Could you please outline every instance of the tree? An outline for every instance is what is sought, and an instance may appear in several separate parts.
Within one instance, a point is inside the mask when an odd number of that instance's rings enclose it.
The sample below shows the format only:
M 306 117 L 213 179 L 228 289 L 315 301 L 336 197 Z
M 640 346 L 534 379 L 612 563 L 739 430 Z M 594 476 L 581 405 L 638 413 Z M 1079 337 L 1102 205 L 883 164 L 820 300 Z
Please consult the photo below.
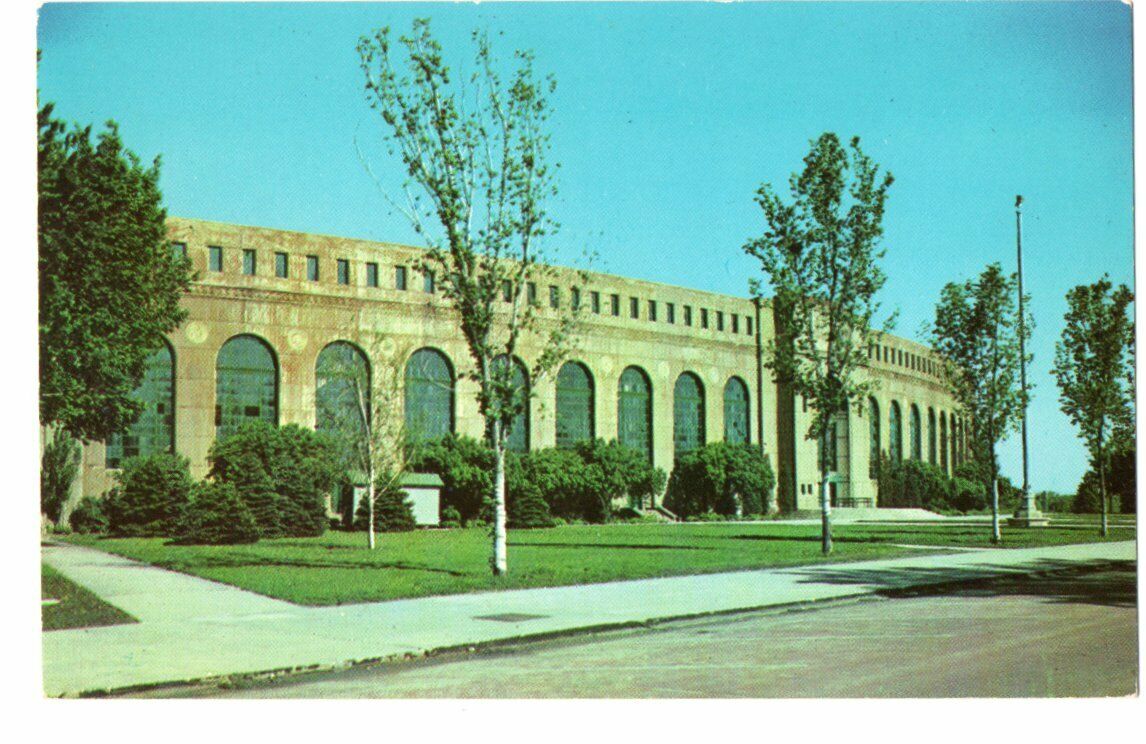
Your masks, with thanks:
M 540 242 L 558 227 L 546 212 L 545 201 L 556 193 L 555 169 L 547 161 L 551 141 L 545 130 L 550 113 L 547 96 L 556 88 L 553 78 L 535 79 L 532 52 L 517 51 L 516 66 L 508 82 L 503 81 L 486 35 L 475 33 L 476 69 L 466 84 L 457 84 L 425 19 L 415 20 L 411 35 L 398 38 L 407 58 L 404 71 L 397 68 L 388 27 L 360 40 L 358 46 L 368 102 L 382 117 L 389 146 L 407 169 L 406 203 L 399 206 L 428 247 L 421 270 L 431 272 L 460 324 L 475 369 L 468 374 L 478 383 L 477 401 L 495 452 L 494 503 L 491 567 L 495 576 L 507 573 L 505 474 L 506 441 L 513 421 L 529 402 L 515 380 L 515 364 L 494 364 L 497 359 L 513 360 L 522 336 L 536 333 L 543 347 L 530 375 L 535 383 L 561 363 L 575 328 L 575 300 L 543 324 L 526 288 L 552 271 L 543 263 Z
M 748 242 L 743 250 L 759 259 L 773 287 L 778 334 L 767 346 L 766 363 L 776 380 L 804 398 L 814 413 L 806 436 L 820 442 L 822 546 L 825 555 L 832 550 L 829 487 L 829 428 L 835 415 L 863 402 L 874 383 L 870 377 L 862 377 L 857 373 L 867 367 L 867 350 L 880 333 L 870 327 L 879 306 L 874 297 L 886 280 L 877 263 L 885 253 L 879 248 L 886 197 L 893 180 L 891 173 L 879 174 L 879 166 L 861 151 L 857 136 L 846 149 L 834 133 L 825 133 L 812 143 L 801 173 L 793 173 L 789 184 L 791 199 L 787 204 L 768 183 L 759 188 L 756 200 L 763 212 L 767 227 L 763 236 Z M 759 283 L 752 284 L 754 293 L 759 293 Z
M 1112 454 L 1133 444 L 1134 418 L 1134 323 L 1128 311 L 1134 299 L 1132 292 L 1123 284 L 1115 290 L 1107 276 L 1092 284 L 1075 286 L 1067 294 L 1068 309 L 1064 317 L 1065 325 L 1061 339 L 1057 344 L 1053 370 L 1060 392 L 1060 408 L 1079 429 L 1098 477 L 1099 500 L 1101 504 L 1101 536 L 1108 535 L 1109 496 L 1106 483 Z
M 336 443 L 343 471 L 350 477 L 359 472 L 365 480 L 367 490 L 363 504 L 368 546 L 372 551 L 376 546 L 376 509 L 381 495 L 398 491 L 402 476 L 407 471 L 404 418 L 400 407 L 401 383 L 397 364 L 379 364 L 374 372 L 356 349 L 348 344 L 340 343 L 325 350 L 319 357 L 317 406 L 320 429 Z M 371 358 L 383 359 L 383 345 L 375 342 Z
M 176 255 L 168 244 L 159 188 L 159 160 L 144 168 L 135 154 L 124 148 L 114 121 L 92 142 L 91 127 L 68 127 L 52 116 L 53 104 L 47 104 L 38 112 L 40 421 L 44 426 L 59 426 L 81 440 L 103 440 L 133 423 L 142 408 L 131 396 L 142 380 L 146 360 L 186 315 L 178 304 L 191 279 L 190 263 L 182 254 Z
M 943 288 L 930 332 L 933 347 L 944 361 L 946 383 L 962 412 L 969 430 L 968 445 L 992 509 L 992 542 L 1001 541 L 999 521 L 999 470 L 996 452 L 997 444 L 1019 425 L 1029 394 L 1021 389 L 1019 382 L 1021 359 L 1015 299 L 1017 278 L 1004 276 L 1000 264 L 989 264 L 978 278 L 961 283 L 949 283 Z M 1034 322 L 1027 318 L 1023 330 L 1028 338 Z

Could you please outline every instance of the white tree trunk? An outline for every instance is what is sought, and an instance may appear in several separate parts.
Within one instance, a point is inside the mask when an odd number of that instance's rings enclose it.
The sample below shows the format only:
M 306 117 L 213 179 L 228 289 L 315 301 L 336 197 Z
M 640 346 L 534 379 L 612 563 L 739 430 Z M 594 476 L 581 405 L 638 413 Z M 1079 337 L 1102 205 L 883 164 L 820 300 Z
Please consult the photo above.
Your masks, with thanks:
M 1101 537 L 1108 537 L 1108 511 L 1107 493 L 1104 460 L 1101 455 L 1098 459 L 1098 466 L 1100 490 L 1101 512 Z
M 991 498 L 992 520 L 992 534 L 991 541 L 996 544 L 1001 542 L 1001 537 L 998 502 L 998 476 L 994 475 L 991 481 Z
M 827 469 L 826 466 L 822 468 L 821 477 L 822 545 L 822 551 L 824 555 L 830 554 L 833 549 L 831 531 L 831 515 L 830 492 Z
M 505 484 L 505 449 L 501 437 L 500 424 L 495 422 L 494 427 L 495 467 L 495 502 L 491 564 L 493 574 L 499 576 L 504 575 L 508 572 L 507 557 L 507 518 Z

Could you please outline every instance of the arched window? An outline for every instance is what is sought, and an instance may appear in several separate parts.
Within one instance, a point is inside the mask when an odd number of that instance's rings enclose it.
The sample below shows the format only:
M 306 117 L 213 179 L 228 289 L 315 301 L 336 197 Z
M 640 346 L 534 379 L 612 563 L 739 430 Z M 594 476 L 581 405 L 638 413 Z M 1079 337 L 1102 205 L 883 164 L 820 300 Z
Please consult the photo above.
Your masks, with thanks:
M 342 446 L 356 446 L 365 441 L 369 434 L 368 426 L 371 414 L 371 373 L 369 363 L 364 353 L 357 347 L 347 341 L 335 341 L 322 349 L 316 360 L 315 423 L 316 431 L 332 436 Z
M 929 407 L 928 412 L 928 462 L 934 466 L 936 463 L 937 444 L 936 435 L 936 419 L 934 409 Z
M 902 461 L 902 428 L 901 411 L 897 402 L 892 401 L 890 404 L 889 417 L 889 435 L 888 454 L 890 461 L 897 464 Z
M 951 420 L 951 456 L 952 472 L 956 469 L 961 461 L 961 449 L 959 445 L 960 427 L 959 419 L 952 415 Z
M 216 439 L 222 439 L 233 434 L 246 422 L 262 421 L 276 426 L 278 422 L 278 370 L 274 355 L 268 344 L 255 336 L 239 335 L 228 340 L 219 351 L 216 367 Z
M 113 434 L 106 443 L 105 463 L 107 468 L 119 468 L 126 458 L 174 451 L 174 417 L 173 352 L 165 341 L 147 360 L 141 384 L 132 394 L 133 399 L 142 403 L 143 407 L 136 421 L 120 433 Z
M 556 447 L 566 449 L 571 448 L 577 441 L 594 439 L 594 409 L 595 405 L 593 380 L 585 366 L 577 362 L 569 361 L 564 364 L 559 371 L 556 381 Z
M 873 479 L 878 477 L 879 460 L 881 451 L 880 410 L 879 405 L 874 397 L 869 397 L 868 406 L 869 428 L 869 477 Z
M 912 404 L 910 407 L 910 415 L 909 426 L 910 430 L 909 437 L 911 452 L 911 459 L 917 460 L 922 460 L 922 432 L 920 411 L 916 405 Z
M 678 455 L 705 446 L 705 406 L 703 386 L 694 373 L 684 372 L 678 377 L 674 389 L 674 452 Z
M 730 377 L 724 389 L 724 438 L 726 442 L 733 444 L 750 444 L 750 426 L 749 395 L 747 385 L 738 377 Z
M 529 429 L 530 425 L 529 408 L 530 391 L 528 371 L 520 360 L 515 358 L 513 362 L 512 381 L 514 388 L 517 392 L 515 396 L 515 404 L 523 407 L 514 417 L 509 430 L 506 442 L 506 446 L 509 451 L 523 453 L 529 451 Z M 493 360 L 494 369 L 499 370 L 503 369 L 507 359 L 506 355 L 500 355 Z
M 453 431 L 454 391 L 454 376 L 451 364 L 445 355 L 434 349 L 424 348 L 415 352 L 408 361 L 405 370 L 405 420 L 408 436 L 412 442 L 421 442 L 439 438 Z
M 628 367 L 623 371 L 618 384 L 618 440 L 621 445 L 629 447 L 645 454 L 652 461 L 652 417 L 651 386 L 647 374 L 638 367 Z
M 939 446 L 940 466 L 944 473 L 948 473 L 948 430 L 946 413 L 941 411 L 939 417 Z

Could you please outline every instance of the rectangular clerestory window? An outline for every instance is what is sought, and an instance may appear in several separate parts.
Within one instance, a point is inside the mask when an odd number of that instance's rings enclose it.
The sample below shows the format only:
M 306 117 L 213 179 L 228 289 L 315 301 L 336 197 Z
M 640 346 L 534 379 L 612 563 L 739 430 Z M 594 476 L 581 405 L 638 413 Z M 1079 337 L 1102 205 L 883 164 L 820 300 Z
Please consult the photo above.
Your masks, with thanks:
M 686 304 L 683 308 L 683 319 L 685 325 L 691 327 L 693 318 L 692 317 L 692 307 Z
M 289 273 L 288 254 L 284 252 L 275 252 L 275 276 L 281 278 L 287 278 Z
M 739 317 L 736 313 L 731 315 L 732 329 L 732 333 L 737 334 L 739 333 Z
M 433 271 L 426 269 L 423 272 L 423 290 L 425 293 L 432 294 L 435 292 L 435 277 Z
M 319 260 L 317 255 L 307 255 L 307 278 L 311 281 L 319 281 Z
M 350 285 L 350 270 L 349 261 L 345 259 L 336 259 L 336 265 L 337 283 L 343 285 Z
M 256 252 L 252 249 L 244 249 L 242 253 L 242 266 L 243 274 L 249 276 L 254 276 L 256 273 Z
M 631 296 L 630 301 L 630 317 L 633 319 L 639 319 L 639 299 Z
M 560 291 L 558 287 L 550 284 L 549 289 L 549 306 L 554 309 L 560 308 Z
M 186 243 L 180 242 L 171 243 L 172 256 L 177 259 L 187 259 L 187 248 Z
M 590 296 L 591 304 L 591 311 L 595 314 L 600 314 L 601 310 L 600 295 L 599 291 L 592 291 Z
M 574 310 L 580 309 L 581 299 L 581 295 L 580 290 L 576 287 L 570 288 L 571 306 Z
M 746 334 L 752 337 L 753 333 L 753 319 L 746 316 L 745 320 L 746 324 Z
M 375 288 L 379 286 L 378 268 L 378 264 L 373 262 L 366 262 L 366 286 Z
M 209 256 L 209 270 L 213 272 L 223 272 L 223 249 L 219 246 L 208 246 Z
M 648 300 L 648 320 L 652 322 L 657 322 L 657 304 L 655 300 Z
M 724 329 L 724 315 L 723 311 L 716 311 L 717 326 L 717 330 L 722 332 Z
M 513 286 L 511 280 L 503 280 L 501 285 L 502 295 L 502 300 L 507 303 L 513 302 Z
M 620 296 L 617 294 L 612 294 L 610 299 L 611 303 L 611 314 L 614 316 L 620 316 Z
M 408 287 L 407 267 L 403 266 L 395 266 L 395 289 L 402 291 L 406 291 Z
M 701 329 L 708 329 L 709 325 L 709 313 L 707 309 L 701 307 L 700 313 Z
M 674 303 L 666 303 L 666 319 L 667 323 L 671 324 L 675 324 L 675 307 Z
M 527 291 L 527 300 L 530 305 L 536 306 L 538 301 L 537 298 L 537 287 L 535 282 L 528 282 L 526 287 Z

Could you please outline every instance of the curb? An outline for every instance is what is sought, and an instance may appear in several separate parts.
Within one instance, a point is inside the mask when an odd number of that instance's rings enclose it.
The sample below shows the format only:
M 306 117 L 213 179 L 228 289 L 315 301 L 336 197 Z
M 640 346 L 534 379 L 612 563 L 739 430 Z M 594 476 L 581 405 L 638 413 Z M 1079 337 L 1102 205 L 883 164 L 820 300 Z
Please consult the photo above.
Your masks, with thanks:
M 214 690 L 247 689 L 272 685 L 285 681 L 301 681 L 306 677 L 340 673 L 360 669 L 371 669 L 432 662 L 450 657 L 464 657 L 529 644 L 640 629 L 653 629 L 685 622 L 751 614 L 783 614 L 811 611 L 864 602 L 936 595 L 1019 577 L 1066 577 L 1085 574 L 1122 565 L 1136 566 L 1136 560 L 1106 559 L 1098 563 L 1053 569 L 997 571 L 978 577 L 862 591 L 823 599 L 770 604 L 598 624 L 514 636 L 487 641 L 446 645 L 420 651 L 349 660 L 341 663 L 303 665 L 248 672 L 65 693 L 54 697 L 69 699 L 122 697 L 169 691 L 209 693 Z

